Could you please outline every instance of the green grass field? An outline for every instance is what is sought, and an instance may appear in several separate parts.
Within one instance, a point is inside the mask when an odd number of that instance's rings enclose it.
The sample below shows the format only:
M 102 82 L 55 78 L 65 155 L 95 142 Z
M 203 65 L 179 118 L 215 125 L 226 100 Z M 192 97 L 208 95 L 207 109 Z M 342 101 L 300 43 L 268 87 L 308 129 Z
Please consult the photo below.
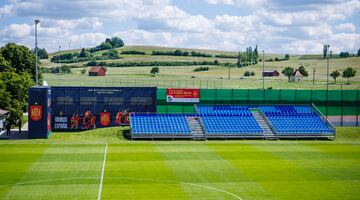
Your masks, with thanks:
M 105 163 L 103 182 L 101 189 L 101 199 L 217 199 L 298 199 L 359 199 L 360 193 L 360 128 L 337 128 L 338 138 L 334 141 L 301 141 L 215 140 L 203 142 L 187 141 L 130 141 L 123 139 L 117 128 L 102 129 L 73 133 L 54 132 L 49 140 L 22 140 L 0 141 L 0 199 L 97 199 L 99 191 L 106 145 L 108 144 Z

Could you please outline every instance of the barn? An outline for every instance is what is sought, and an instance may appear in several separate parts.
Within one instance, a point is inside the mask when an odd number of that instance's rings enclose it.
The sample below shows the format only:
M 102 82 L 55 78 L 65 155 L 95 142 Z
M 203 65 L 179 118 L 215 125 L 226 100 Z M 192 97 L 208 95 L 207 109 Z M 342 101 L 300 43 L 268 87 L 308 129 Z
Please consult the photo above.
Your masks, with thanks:
M 277 71 L 276 70 L 272 71 L 264 71 L 263 74 L 264 77 L 269 77 L 278 76 L 281 74 Z
M 95 67 L 91 67 L 89 70 L 89 76 L 105 76 L 106 74 L 106 69 L 104 67 L 100 66 L 93 66 Z

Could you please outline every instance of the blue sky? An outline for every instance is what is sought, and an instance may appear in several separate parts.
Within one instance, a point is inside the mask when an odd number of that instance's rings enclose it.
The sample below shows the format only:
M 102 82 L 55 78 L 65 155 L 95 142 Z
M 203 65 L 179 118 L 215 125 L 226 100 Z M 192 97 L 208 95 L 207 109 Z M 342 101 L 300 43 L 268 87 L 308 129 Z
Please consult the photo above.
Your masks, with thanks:
M 51 52 L 58 50 L 59 45 L 64 49 L 68 49 L 69 43 L 74 48 L 89 47 L 97 45 L 108 37 L 118 36 L 124 40 L 125 44 L 148 45 L 226 50 L 233 51 L 243 50 L 247 47 L 258 45 L 262 51 L 277 53 L 321 53 L 323 44 L 329 44 L 334 52 L 346 51 L 355 52 L 360 48 L 360 0 L 206 0 L 155 0 L 151 1 L 143 0 L 31 0 L 2 0 L 0 4 L 0 46 L 10 42 L 16 42 L 34 48 L 34 19 L 40 19 L 39 32 L 39 46 Z

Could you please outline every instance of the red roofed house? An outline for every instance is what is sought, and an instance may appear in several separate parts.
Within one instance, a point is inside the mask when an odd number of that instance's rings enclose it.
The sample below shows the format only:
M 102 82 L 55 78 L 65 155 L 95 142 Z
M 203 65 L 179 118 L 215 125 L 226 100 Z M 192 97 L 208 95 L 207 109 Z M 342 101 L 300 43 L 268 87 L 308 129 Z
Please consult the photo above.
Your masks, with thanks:
M 105 68 L 101 66 L 93 66 L 95 67 L 91 67 L 89 70 L 89 76 L 105 76 L 106 74 L 106 68 Z
M 290 82 L 299 82 L 303 81 L 303 76 L 298 69 L 296 69 L 292 76 L 290 78 Z
M 277 71 L 276 70 L 272 71 L 264 71 L 263 74 L 264 77 L 269 77 L 278 76 L 281 74 Z

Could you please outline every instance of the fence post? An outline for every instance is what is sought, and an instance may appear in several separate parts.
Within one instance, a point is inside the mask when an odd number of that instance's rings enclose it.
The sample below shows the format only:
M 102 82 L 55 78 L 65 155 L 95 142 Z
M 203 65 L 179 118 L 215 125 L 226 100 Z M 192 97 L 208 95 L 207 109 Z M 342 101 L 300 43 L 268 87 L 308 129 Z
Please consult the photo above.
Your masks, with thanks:
M 344 107 L 343 98 L 343 90 L 341 90 L 341 126 L 343 126 L 343 111 Z
M 356 121 L 356 126 L 359 126 L 359 108 L 360 104 L 359 99 L 359 90 L 357 90 L 357 107 L 356 105 L 357 111 L 356 110 L 357 114 L 357 121 L 356 119 L 357 123 Z
M 328 90 L 327 88 L 326 95 L 326 119 L 328 116 Z M 328 83 L 327 82 L 327 84 L 328 84 Z

